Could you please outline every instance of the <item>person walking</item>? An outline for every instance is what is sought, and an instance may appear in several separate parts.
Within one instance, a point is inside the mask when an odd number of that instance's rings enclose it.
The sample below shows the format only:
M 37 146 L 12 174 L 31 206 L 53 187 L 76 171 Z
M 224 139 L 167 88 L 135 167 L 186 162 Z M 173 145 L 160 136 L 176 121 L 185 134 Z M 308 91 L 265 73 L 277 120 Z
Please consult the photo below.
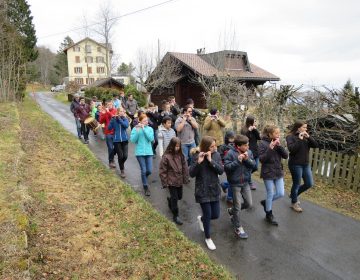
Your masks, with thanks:
M 189 172 L 187 164 L 184 156 L 181 150 L 181 143 L 179 138 L 173 137 L 170 141 L 165 152 L 162 157 L 160 164 L 159 170 L 159 174 L 163 188 L 168 188 L 170 193 L 170 197 L 167 197 L 168 205 L 173 214 L 173 220 L 176 224 L 181 225 L 183 224 L 182 220 L 179 217 L 178 201 L 182 199 L 183 193 L 183 184 L 187 184 L 189 181 Z
M 172 121 L 171 117 L 167 116 L 166 116 L 162 119 L 162 123 L 159 127 L 158 131 L 158 140 L 159 154 L 161 158 L 162 156 L 166 150 L 169 144 L 171 139 L 176 136 L 176 134 L 174 130 L 172 128 Z
M 76 107 L 75 114 L 78 119 L 80 122 L 81 126 L 81 130 L 82 134 L 84 137 L 84 144 L 88 144 L 89 142 L 89 134 L 90 130 L 88 126 L 85 123 L 85 119 L 89 117 L 90 115 L 91 109 L 89 105 L 85 103 L 85 99 L 84 97 L 80 97 L 79 101 L 79 105 L 80 106 Z
M 243 135 L 236 135 L 234 141 L 234 146 L 230 146 L 230 149 L 224 159 L 224 167 L 228 181 L 233 193 L 233 208 L 228 208 L 228 212 L 231 217 L 231 220 L 235 230 L 235 234 L 240 238 L 244 239 L 248 238 L 248 234 L 244 230 L 240 220 L 240 211 L 243 209 L 247 209 L 252 207 L 252 194 L 249 186 L 250 174 L 255 166 L 255 162 L 253 158 L 252 153 L 249 149 L 249 138 Z M 244 199 L 244 203 L 241 203 L 241 196 Z
M 206 136 L 206 135 L 215 138 L 216 142 L 216 144 L 218 147 L 224 144 L 223 130 L 225 126 L 225 124 L 224 120 L 219 117 L 219 113 L 217 109 L 213 108 L 214 109 L 211 109 L 209 114 L 205 119 L 203 127 L 203 135 Z
M 184 154 L 185 158 L 188 163 L 189 166 L 190 164 L 190 150 L 196 146 L 195 141 L 195 131 L 198 127 L 198 125 L 196 121 L 192 116 L 192 108 L 190 107 L 186 107 L 182 109 L 182 116 L 178 117 L 178 118 L 175 123 L 175 128 L 178 134 L 177 136 L 180 138 L 182 145 L 182 150 Z
M 158 128 L 160 115 L 159 115 L 157 106 L 155 106 L 155 104 L 151 102 L 150 102 L 146 111 L 147 112 L 145 112 L 148 117 L 149 121 L 149 125 L 153 128 L 154 132 L 154 140 L 152 144 L 154 157 L 156 157 L 156 149 L 158 145 Z
M 114 161 L 115 152 L 114 147 L 114 129 L 109 129 L 109 125 L 111 120 L 114 115 L 116 115 L 116 110 L 113 105 L 113 101 L 109 100 L 107 101 L 106 102 L 106 107 L 102 109 L 101 113 L 100 111 L 99 122 L 104 125 L 104 127 L 103 131 L 105 135 L 105 138 L 108 151 L 108 157 L 109 167 L 112 168 L 116 168 Z
M 80 97 L 80 95 L 76 93 L 75 95 L 74 93 L 74 97 L 72 101 L 70 106 L 70 110 L 73 114 L 75 119 L 75 121 L 78 137 L 80 139 L 82 138 L 81 125 L 79 118 L 76 115 L 76 110 L 79 105 L 80 105 L 79 101 Z
M 249 148 L 251 151 L 253 155 L 256 165 L 256 167 L 253 172 L 254 172 L 258 169 L 259 161 L 258 145 L 258 141 L 261 140 L 259 131 L 257 130 L 255 117 L 251 116 L 247 116 L 245 123 L 245 126 L 241 129 L 241 133 L 249 138 Z M 256 185 L 253 181 L 250 173 L 250 180 L 249 184 L 251 190 L 256 190 Z
M 139 115 L 139 123 L 132 129 L 130 137 L 130 141 L 136 145 L 135 150 L 135 155 L 138 161 L 141 171 L 141 177 L 145 195 L 150 197 L 150 193 L 148 181 L 148 177 L 152 172 L 152 162 L 153 156 L 152 143 L 154 140 L 154 133 L 152 128 L 148 124 L 148 117 L 144 114 Z
M 313 186 L 313 179 L 311 169 L 309 162 L 309 152 L 310 148 L 317 148 L 318 144 L 315 139 L 311 137 L 307 131 L 307 126 L 306 122 L 298 120 L 294 123 L 289 133 L 286 138 L 287 145 L 289 152 L 289 158 L 288 165 L 292 178 L 292 186 L 290 195 L 292 204 L 291 207 L 294 211 L 298 212 L 302 212 L 304 210 L 300 207 L 300 203 L 298 199 L 298 196 Z M 301 179 L 305 182 L 301 185 Z
M 134 118 L 134 116 L 138 109 L 138 104 L 136 100 L 134 99 L 132 94 L 129 94 L 128 99 L 126 102 L 125 107 L 126 112 L 127 114 L 131 119 L 132 121 Z
M 114 149 L 118 157 L 118 162 L 120 170 L 120 176 L 125 179 L 124 164 L 127 159 L 128 155 L 128 136 L 126 131 L 129 126 L 129 122 L 126 116 L 125 111 L 123 107 L 119 107 L 115 116 L 112 117 L 108 129 L 110 130 L 114 130 L 114 137 L 113 141 L 114 145 Z
M 266 221 L 272 225 L 278 226 L 278 223 L 273 214 L 272 207 L 273 201 L 274 201 L 284 196 L 284 174 L 281 159 L 288 159 L 288 153 L 282 145 L 281 147 L 280 136 L 280 130 L 277 126 L 269 125 L 264 127 L 262 139 L 259 145 L 259 157 L 261 164 L 261 168 L 260 177 L 264 180 L 264 184 L 266 189 L 266 199 L 261 201 L 261 205 L 263 206 L 266 214 Z
M 204 231 L 206 245 L 211 250 L 215 250 L 216 246 L 211 238 L 210 229 L 210 221 L 216 219 L 220 216 L 220 184 L 219 177 L 224 171 L 221 161 L 220 155 L 216 150 L 216 144 L 214 139 L 209 136 L 204 136 L 201 140 L 199 149 L 195 151 L 189 171 L 190 176 L 195 178 L 195 201 L 200 204 L 202 211 L 202 215 L 198 216 L 197 218 L 201 232 Z

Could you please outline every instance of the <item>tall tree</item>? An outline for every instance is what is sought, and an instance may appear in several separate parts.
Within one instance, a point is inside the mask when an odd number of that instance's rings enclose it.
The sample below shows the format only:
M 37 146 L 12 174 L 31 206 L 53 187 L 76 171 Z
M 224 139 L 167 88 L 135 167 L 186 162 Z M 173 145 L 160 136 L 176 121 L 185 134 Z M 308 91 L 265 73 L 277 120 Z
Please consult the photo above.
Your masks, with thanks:
M 73 44 L 74 44 L 74 42 L 71 37 L 67 36 L 66 36 L 61 44 L 60 43 L 59 49 L 56 56 L 55 61 L 54 67 L 57 78 L 61 81 L 63 78 L 68 76 L 68 67 L 67 56 L 64 52 L 65 49 Z

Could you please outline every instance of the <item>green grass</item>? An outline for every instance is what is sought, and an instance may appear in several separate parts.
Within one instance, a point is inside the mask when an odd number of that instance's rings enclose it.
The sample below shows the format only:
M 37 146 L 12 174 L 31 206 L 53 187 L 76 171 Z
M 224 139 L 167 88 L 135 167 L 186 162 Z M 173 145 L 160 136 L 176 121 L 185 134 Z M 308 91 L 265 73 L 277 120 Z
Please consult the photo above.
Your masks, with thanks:
M 70 104 L 70 102 L 68 100 L 68 93 L 66 92 L 57 92 L 59 93 L 54 93 L 55 96 L 54 96 L 56 100 L 57 100 L 65 104 Z
M 18 108 L 13 104 L 11 108 L 14 114 L 7 114 L 8 121 L 14 124 L 6 127 L 10 136 L 1 139 L 6 145 L 1 146 L 6 151 L 0 150 L 0 163 L 6 157 L 13 158 L 14 146 L 18 147 L 21 155 L 19 168 L 21 172 L 16 171 L 11 187 L 26 185 L 28 193 L 22 197 L 31 196 L 26 205 L 27 213 L 20 212 L 14 216 L 14 212 L 18 211 L 24 203 L 20 198 L 12 209 L 5 198 L 1 200 L 1 209 L 6 209 L 8 219 L 12 219 L 20 230 L 25 228 L 29 235 L 29 248 L 27 254 L 30 267 L 24 266 L 24 255 L 19 255 L 14 262 L 0 262 L 1 271 L 13 271 L 21 269 L 28 269 L 33 279 L 56 279 L 60 278 L 75 279 L 232 279 L 231 274 L 222 267 L 212 262 L 200 246 L 188 240 L 176 227 L 158 212 L 129 186 L 121 182 L 117 176 L 98 161 L 85 145 L 80 142 L 46 114 L 30 99 L 26 99 Z M 2 177 L 6 178 L 11 175 L 1 173 Z M 6 103 L 0 112 L 5 113 Z

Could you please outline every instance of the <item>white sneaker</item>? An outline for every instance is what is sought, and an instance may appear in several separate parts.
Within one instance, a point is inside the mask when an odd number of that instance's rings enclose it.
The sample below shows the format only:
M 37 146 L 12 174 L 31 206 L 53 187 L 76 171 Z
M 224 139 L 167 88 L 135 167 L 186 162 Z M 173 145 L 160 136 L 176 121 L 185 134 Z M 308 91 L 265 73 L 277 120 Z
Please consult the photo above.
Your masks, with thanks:
M 205 239 L 206 244 L 209 250 L 215 250 L 216 248 L 216 247 L 214 243 L 211 238 L 207 238 L 209 239 Z
M 199 226 L 201 231 L 204 232 L 204 228 L 203 223 L 201 219 L 201 216 L 198 216 L 197 218 Z

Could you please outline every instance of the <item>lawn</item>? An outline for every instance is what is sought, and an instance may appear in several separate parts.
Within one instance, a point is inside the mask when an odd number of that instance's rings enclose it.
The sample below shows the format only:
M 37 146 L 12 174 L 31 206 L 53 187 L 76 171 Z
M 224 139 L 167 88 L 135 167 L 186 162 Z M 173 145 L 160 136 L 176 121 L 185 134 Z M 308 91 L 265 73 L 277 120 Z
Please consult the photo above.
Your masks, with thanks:
M 102 165 L 87 148 L 47 115 L 28 97 L 22 104 L 0 104 L 1 122 L 7 125 L 1 126 L 0 153 L 0 176 L 2 184 L 0 191 L 0 220 L 1 234 L 0 250 L 5 253 L 0 256 L 0 275 L 7 279 L 23 279 L 27 274 L 33 279 L 229 279 L 233 277 L 223 267 L 212 262 L 200 246 L 190 241 L 169 221 L 158 213 L 139 195 L 134 192 L 131 187 L 121 182 L 113 172 Z

